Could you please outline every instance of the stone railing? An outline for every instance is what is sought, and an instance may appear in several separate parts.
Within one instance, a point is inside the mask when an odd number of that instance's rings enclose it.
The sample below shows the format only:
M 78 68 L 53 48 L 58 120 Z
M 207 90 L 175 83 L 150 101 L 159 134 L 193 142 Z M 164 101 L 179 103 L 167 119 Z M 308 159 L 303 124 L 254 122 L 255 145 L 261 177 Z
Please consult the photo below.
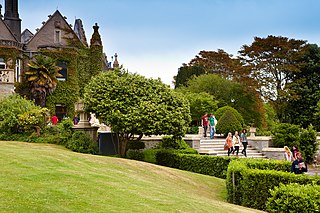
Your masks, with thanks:
M 24 48 L 22 47 L 24 46 L 20 43 L 15 41 L 5 40 L 0 39 L 0 46 L 5 46 L 16 47 L 20 49 Z
M 13 84 L 15 83 L 14 76 L 15 73 L 13 69 L 0 69 L 0 84 Z

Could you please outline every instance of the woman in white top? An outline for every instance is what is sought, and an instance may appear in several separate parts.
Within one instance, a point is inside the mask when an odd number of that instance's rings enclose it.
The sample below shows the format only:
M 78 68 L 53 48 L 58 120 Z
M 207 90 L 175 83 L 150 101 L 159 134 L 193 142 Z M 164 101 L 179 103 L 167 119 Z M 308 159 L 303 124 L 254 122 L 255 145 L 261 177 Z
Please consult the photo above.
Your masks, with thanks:
M 233 155 L 236 151 L 236 156 L 238 156 L 240 145 L 240 138 L 238 134 L 238 131 L 235 131 L 235 133 L 233 137 L 233 147 L 234 145 Z
M 293 155 L 289 148 L 286 146 L 284 146 L 284 154 L 285 160 L 289 161 L 293 161 Z

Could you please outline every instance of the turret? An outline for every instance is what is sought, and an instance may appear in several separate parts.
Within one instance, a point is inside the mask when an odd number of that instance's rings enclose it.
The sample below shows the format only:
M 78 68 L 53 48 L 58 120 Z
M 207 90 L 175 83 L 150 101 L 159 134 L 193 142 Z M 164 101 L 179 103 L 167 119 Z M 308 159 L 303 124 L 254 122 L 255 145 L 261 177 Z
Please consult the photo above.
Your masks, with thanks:
M 4 21 L 7 25 L 11 31 L 14 35 L 16 39 L 20 42 L 21 40 L 21 19 L 19 18 L 18 7 L 18 0 L 5 0 L 5 8 Z

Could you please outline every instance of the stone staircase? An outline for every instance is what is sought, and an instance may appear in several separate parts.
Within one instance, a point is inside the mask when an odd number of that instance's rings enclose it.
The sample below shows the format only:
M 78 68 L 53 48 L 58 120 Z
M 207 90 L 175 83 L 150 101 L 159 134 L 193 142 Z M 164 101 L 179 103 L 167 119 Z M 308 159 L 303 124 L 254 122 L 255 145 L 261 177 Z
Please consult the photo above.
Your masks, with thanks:
M 212 155 L 217 156 L 228 156 L 227 154 L 227 150 L 224 150 L 225 139 L 223 138 L 219 138 L 215 139 L 200 139 L 200 143 L 199 148 L 198 150 L 200 154 Z M 264 156 L 255 149 L 252 146 L 248 145 L 247 150 L 247 158 L 267 158 Z M 241 152 L 243 148 L 244 147 L 240 146 L 239 154 L 238 156 L 242 158 L 246 157 L 241 153 Z M 229 156 L 237 156 L 235 155 L 229 154 L 231 155 Z

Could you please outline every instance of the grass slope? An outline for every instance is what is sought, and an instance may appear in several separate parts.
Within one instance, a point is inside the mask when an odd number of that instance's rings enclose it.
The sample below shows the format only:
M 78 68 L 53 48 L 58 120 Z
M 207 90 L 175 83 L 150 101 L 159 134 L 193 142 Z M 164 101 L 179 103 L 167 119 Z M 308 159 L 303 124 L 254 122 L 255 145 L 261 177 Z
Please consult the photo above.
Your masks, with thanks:
M 173 169 L 137 161 L 101 156 L 88 155 L 72 152 L 60 146 L 45 144 L 39 144 L 16 142 L 0 142 L 0 212 L 7 212 L 258 212 L 258 211 L 226 203 L 223 198 L 226 192 L 224 180 L 208 176 Z

